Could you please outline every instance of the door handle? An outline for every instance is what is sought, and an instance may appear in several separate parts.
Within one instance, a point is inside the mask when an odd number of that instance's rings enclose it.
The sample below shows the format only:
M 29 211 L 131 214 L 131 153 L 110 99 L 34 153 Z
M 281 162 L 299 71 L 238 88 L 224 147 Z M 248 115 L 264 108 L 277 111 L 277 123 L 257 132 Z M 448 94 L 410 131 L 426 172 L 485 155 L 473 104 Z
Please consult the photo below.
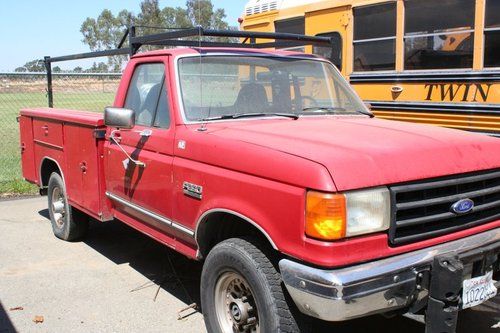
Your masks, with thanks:
M 44 135 L 47 136 L 48 134 L 48 125 L 45 125 L 41 126 L 41 128 L 44 132 Z

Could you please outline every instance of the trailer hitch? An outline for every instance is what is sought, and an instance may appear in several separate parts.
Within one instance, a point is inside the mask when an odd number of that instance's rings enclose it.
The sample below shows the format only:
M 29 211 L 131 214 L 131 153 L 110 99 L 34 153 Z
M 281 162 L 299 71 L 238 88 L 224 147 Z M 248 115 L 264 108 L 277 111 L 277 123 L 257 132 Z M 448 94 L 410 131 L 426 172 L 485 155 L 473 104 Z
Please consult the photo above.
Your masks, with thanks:
M 462 263 L 456 254 L 449 254 L 435 257 L 431 269 L 431 275 L 427 308 L 425 316 L 425 333 L 454 333 L 456 330 L 459 307 L 461 297 L 460 294 L 462 288 L 463 272 L 464 268 Z

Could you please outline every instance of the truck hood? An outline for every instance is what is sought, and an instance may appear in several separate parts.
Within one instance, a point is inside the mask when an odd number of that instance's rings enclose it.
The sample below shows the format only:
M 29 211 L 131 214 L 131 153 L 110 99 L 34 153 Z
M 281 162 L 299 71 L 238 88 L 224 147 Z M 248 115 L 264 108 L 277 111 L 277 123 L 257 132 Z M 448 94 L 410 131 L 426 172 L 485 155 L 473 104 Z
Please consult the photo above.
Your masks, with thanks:
M 422 125 L 357 116 L 323 116 L 319 117 L 307 116 L 297 120 L 283 119 L 223 122 L 210 124 L 210 134 L 229 140 L 237 140 L 298 156 L 321 164 L 329 170 L 338 191 L 381 185 L 386 185 L 408 181 L 495 168 L 500 167 L 500 139 L 462 131 Z

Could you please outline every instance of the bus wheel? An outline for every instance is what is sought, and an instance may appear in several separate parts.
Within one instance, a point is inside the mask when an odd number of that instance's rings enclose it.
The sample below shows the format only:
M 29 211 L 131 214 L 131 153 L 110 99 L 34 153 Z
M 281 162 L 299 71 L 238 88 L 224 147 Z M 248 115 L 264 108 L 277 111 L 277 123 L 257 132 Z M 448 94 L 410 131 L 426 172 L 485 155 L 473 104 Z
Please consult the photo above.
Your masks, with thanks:
M 68 241 L 73 241 L 83 238 L 88 229 L 89 217 L 85 214 L 73 208 L 68 204 L 64 182 L 59 174 L 54 172 L 50 176 L 48 184 L 48 208 L 53 231 L 54 235 L 59 238 Z
M 203 267 L 201 281 L 201 304 L 207 331 L 224 333 L 231 332 L 299 332 L 298 326 L 286 301 L 279 274 L 269 259 L 257 246 L 258 242 L 251 238 L 245 239 L 233 238 L 224 241 L 215 246 L 208 254 Z

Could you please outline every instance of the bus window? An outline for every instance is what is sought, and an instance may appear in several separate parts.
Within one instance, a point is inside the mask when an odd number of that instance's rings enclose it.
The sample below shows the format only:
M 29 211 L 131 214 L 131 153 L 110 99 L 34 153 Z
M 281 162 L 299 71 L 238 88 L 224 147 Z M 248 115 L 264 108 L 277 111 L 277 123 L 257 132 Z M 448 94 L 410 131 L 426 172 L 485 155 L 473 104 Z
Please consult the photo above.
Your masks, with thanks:
M 500 1 L 496 0 L 487 0 L 486 5 L 485 33 L 484 40 L 484 67 L 500 67 Z
M 391 70 L 395 70 L 395 51 L 396 29 L 396 2 L 385 3 L 354 8 L 354 58 L 353 63 L 354 67 L 354 71 L 368 71 Z
M 302 17 L 290 18 L 292 19 L 279 20 L 274 22 L 275 28 L 275 32 L 284 33 L 305 34 L 305 20 L 303 16 Z
M 438 69 L 461 68 L 471 68 L 473 61 L 473 43 L 475 4 L 475 0 L 406 0 L 405 5 L 405 59 L 404 64 L 406 69 Z
M 275 32 L 284 33 L 305 34 L 305 18 L 302 16 L 298 17 L 289 19 L 279 20 L 274 22 L 275 28 Z M 292 51 L 305 52 L 304 46 L 293 46 L 293 42 L 289 42 L 290 46 L 285 46 L 280 48 Z M 287 44 L 287 42 L 284 43 Z
M 315 45 L 313 47 L 313 54 L 315 54 L 330 60 L 340 71 L 341 69 L 342 39 L 338 32 L 329 32 L 327 33 L 323 33 L 317 34 L 317 36 L 326 37 L 332 38 L 332 46 L 328 47 Z

